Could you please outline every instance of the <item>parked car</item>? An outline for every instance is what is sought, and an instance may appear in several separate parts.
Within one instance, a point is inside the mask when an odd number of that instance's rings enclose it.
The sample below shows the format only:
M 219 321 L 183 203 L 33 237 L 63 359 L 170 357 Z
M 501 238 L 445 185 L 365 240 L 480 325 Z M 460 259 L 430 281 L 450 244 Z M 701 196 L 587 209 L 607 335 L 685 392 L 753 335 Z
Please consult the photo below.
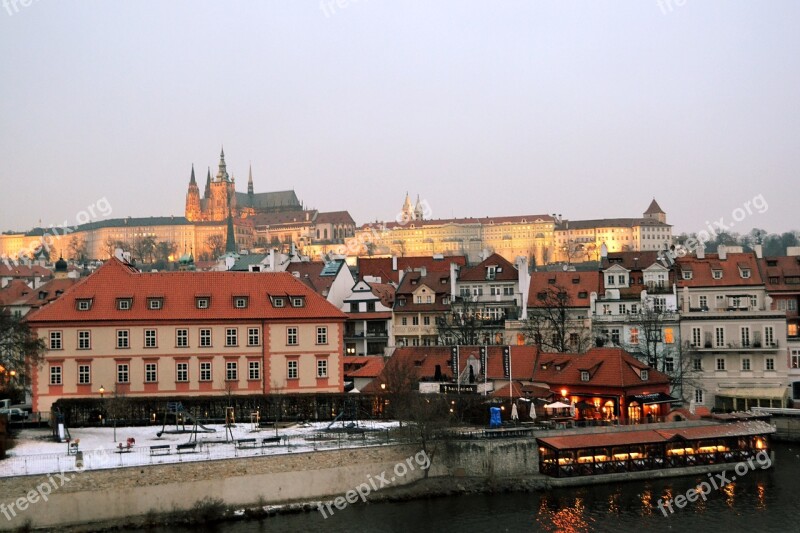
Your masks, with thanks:
M 21 421 L 26 419 L 28 414 L 27 412 L 21 409 L 17 408 L 4 408 L 0 410 L 0 415 L 7 415 L 10 421 Z

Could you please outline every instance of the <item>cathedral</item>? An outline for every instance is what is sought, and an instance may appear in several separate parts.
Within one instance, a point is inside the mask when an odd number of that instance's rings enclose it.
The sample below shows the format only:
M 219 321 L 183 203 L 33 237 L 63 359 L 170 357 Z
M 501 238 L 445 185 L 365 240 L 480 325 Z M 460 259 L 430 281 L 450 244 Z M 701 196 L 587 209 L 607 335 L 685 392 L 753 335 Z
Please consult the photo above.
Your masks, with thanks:
M 222 149 L 216 177 L 212 178 L 209 167 L 203 196 L 201 197 L 193 165 L 186 200 L 185 216 L 189 222 L 206 221 L 222 222 L 227 220 L 229 215 L 233 218 L 248 218 L 257 214 L 293 211 L 302 212 L 303 207 L 293 190 L 263 193 L 254 193 L 252 167 L 249 173 L 247 193 L 237 192 L 235 188 L 235 178 L 228 173 L 223 149 Z

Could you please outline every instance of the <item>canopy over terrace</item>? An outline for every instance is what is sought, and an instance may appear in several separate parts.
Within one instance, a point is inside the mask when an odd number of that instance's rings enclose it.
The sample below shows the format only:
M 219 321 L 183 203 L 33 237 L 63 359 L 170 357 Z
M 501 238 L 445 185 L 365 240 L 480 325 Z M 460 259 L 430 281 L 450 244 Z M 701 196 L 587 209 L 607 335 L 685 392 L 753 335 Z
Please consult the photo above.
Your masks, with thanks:
M 715 396 L 715 407 L 724 410 L 745 411 L 753 407 L 774 407 L 779 408 L 787 406 L 788 394 L 789 389 L 785 387 L 762 387 L 758 388 L 738 388 L 720 389 Z
M 591 475 L 735 462 L 751 458 L 761 451 L 767 451 L 767 436 L 775 431 L 773 427 L 761 421 L 665 429 L 559 436 L 537 439 L 539 446 L 539 465 L 541 473 L 556 477 Z

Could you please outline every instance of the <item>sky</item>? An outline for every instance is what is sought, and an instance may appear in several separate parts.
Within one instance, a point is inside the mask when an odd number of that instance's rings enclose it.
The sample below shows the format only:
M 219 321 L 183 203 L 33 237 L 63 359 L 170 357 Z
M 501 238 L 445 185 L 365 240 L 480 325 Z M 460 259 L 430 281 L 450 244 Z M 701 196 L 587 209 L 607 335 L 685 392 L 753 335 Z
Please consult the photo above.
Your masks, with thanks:
M 426 201 L 434 218 L 558 213 L 569 219 L 640 216 L 655 196 L 676 232 L 697 232 L 720 220 L 733 232 L 758 227 L 774 233 L 799 228 L 800 120 L 800 2 L 715 0 L 517 1 L 428 0 L 218 1 L 108 1 L 0 0 L 0 231 L 76 223 L 101 202 L 108 217 L 182 215 L 192 164 L 202 185 L 208 166 L 215 175 L 221 145 L 239 191 L 246 191 L 248 165 L 252 165 L 256 192 L 293 189 L 308 208 L 349 211 L 357 223 L 395 219 L 407 192 Z

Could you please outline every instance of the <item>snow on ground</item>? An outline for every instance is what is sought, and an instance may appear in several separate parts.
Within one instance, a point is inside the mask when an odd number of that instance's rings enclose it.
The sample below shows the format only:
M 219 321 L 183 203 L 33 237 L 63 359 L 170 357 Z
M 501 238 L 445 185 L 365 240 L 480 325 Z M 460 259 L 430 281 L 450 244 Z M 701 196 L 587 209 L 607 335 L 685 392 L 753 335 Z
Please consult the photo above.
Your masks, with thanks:
M 201 432 L 200 427 L 196 436 L 197 444 L 195 449 L 177 453 L 177 445 L 187 443 L 194 439 L 191 425 L 186 425 L 187 434 L 167 433 L 176 429 L 174 425 L 166 427 L 166 431 L 158 438 L 163 426 L 117 427 L 115 443 L 113 427 L 69 428 L 72 442 L 79 440 L 79 450 L 83 453 L 84 469 L 116 468 L 126 466 L 224 459 L 228 458 L 291 453 L 343 448 L 380 445 L 390 443 L 389 429 L 397 427 L 397 422 L 370 421 L 357 423 L 364 432 L 351 433 L 343 432 L 344 424 L 338 422 L 331 427 L 332 431 L 325 431 L 330 422 L 299 424 L 285 428 L 255 428 L 252 424 L 241 423 L 232 428 L 233 437 L 226 442 L 226 429 L 224 425 L 207 425 L 215 432 Z M 76 470 L 76 456 L 68 453 L 68 444 L 54 441 L 50 428 L 21 430 L 15 437 L 16 444 L 8 453 L 8 458 L 0 462 L 0 477 Z M 280 442 L 263 444 L 261 439 L 281 436 Z M 150 446 L 169 446 L 169 454 L 161 453 L 167 450 L 151 451 Z M 238 439 L 255 439 L 255 444 L 237 445 Z M 131 437 L 135 442 L 129 451 L 126 442 Z M 124 448 L 120 454 L 120 445 Z

